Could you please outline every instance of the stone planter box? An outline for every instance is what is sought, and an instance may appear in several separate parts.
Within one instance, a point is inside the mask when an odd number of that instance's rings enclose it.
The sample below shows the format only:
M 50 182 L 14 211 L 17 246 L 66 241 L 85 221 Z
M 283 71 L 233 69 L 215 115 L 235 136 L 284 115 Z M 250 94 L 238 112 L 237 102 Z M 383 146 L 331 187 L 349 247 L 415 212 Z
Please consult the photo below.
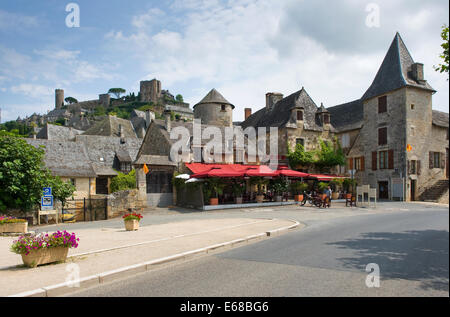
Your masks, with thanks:
M 262 203 L 264 200 L 264 195 L 257 195 L 256 198 L 257 203 Z
M 339 199 L 339 193 L 335 192 L 333 192 L 332 195 L 332 199 L 335 200 Z
M 215 206 L 219 204 L 219 202 L 218 198 L 210 198 L 210 205 L 214 205 Z
M 236 200 L 236 204 L 243 204 L 243 198 L 241 197 L 237 197 Z
M 132 220 L 128 220 L 124 221 L 125 225 L 126 231 L 137 231 L 139 228 L 139 221 L 134 219 Z
M 275 201 L 278 202 L 282 202 L 283 197 L 281 196 L 275 196 Z
M 37 250 L 31 251 L 28 255 L 22 254 L 22 259 L 24 264 L 29 267 L 37 267 L 38 265 L 42 265 L 51 263 L 60 262 L 64 262 L 67 258 L 68 253 L 69 249 L 68 247 L 58 247 L 56 248 L 45 248 Z
M 27 233 L 28 231 L 28 223 L 26 222 L 22 222 L 18 223 L 10 223 L 0 224 L 0 233 Z

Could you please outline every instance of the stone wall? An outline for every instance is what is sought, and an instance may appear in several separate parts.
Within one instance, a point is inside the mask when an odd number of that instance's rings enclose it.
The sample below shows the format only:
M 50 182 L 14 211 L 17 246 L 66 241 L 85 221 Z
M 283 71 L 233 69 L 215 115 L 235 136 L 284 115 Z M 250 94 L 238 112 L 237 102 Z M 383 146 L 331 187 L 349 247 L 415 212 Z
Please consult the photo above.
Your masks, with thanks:
M 120 216 L 131 211 L 141 211 L 143 207 L 140 203 L 138 199 L 138 192 L 135 188 L 134 190 L 127 190 L 118 192 L 108 195 L 108 218 L 120 217 Z
M 228 104 L 224 104 L 226 110 L 222 110 L 222 105 L 220 104 L 210 103 L 212 104 L 199 104 L 195 106 L 194 110 L 194 114 L 195 118 L 202 120 L 202 124 L 210 125 L 223 126 L 233 126 L 233 110 L 232 106 Z

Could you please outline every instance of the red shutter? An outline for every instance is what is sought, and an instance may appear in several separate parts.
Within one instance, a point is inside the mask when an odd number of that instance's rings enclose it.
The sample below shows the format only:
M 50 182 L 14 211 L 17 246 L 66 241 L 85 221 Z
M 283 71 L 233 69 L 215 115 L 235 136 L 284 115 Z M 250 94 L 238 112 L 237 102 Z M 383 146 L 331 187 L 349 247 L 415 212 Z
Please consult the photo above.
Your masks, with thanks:
M 429 169 L 433 169 L 434 167 L 434 163 L 433 152 L 429 152 Z
M 353 158 L 349 158 L 348 160 L 349 170 L 353 170 Z
M 377 152 L 375 151 L 373 152 L 372 153 L 372 170 L 376 171 L 377 169 Z
M 363 156 L 359 159 L 361 159 L 361 171 L 364 171 L 365 169 L 365 157 Z
M 389 150 L 388 153 L 388 169 L 394 169 L 394 152 L 393 150 Z

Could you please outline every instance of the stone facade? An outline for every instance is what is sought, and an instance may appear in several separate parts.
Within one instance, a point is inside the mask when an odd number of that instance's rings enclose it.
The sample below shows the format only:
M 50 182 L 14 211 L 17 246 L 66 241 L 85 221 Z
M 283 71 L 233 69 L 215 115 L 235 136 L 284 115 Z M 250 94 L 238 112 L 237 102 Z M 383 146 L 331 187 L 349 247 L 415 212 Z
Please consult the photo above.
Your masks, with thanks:
M 143 102 L 152 102 L 154 103 L 159 102 L 158 101 L 161 96 L 161 82 L 158 80 L 154 79 L 150 81 L 141 81 L 140 84 L 140 101 Z

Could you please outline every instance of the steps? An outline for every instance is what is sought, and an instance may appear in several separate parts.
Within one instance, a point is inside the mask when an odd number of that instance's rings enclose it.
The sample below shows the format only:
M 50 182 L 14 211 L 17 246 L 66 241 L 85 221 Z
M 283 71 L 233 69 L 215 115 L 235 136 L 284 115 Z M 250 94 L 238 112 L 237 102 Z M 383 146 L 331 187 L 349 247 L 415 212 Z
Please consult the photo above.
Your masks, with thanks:
M 441 180 L 437 181 L 434 185 L 426 189 L 420 196 L 420 200 L 425 201 L 438 201 L 449 189 L 449 180 L 447 179 L 445 180 Z

